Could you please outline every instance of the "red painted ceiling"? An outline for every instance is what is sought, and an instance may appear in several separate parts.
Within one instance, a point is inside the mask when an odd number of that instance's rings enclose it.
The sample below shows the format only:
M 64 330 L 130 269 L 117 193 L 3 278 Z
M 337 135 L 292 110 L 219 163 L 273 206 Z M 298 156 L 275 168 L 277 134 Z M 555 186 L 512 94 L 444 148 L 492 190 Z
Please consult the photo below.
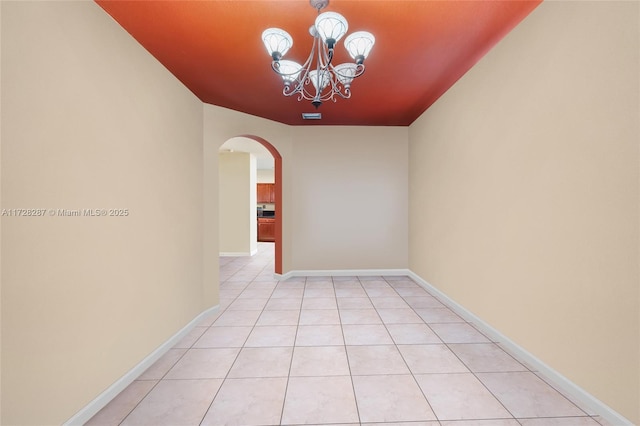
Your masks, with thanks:
M 301 112 L 315 112 L 310 102 L 282 95 L 282 79 L 271 70 L 271 61 L 261 40 L 261 32 L 268 27 L 280 27 L 291 34 L 295 44 L 284 57 L 302 63 L 308 56 L 313 40 L 308 31 L 318 13 L 306 0 L 214 1 L 120 0 L 96 0 L 98 4 L 202 101 L 212 104 L 291 125 L 365 125 L 406 126 L 413 122 L 503 37 L 533 10 L 542 0 L 449 1 L 387 0 L 333 0 L 324 11 L 333 11 L 344 15 L 349 24 L 348 34 L 360 30 L 370 31 L 376 38 L 376 44 L 365 62 L 366 72 L 352 83 L 352 98 L 323 103 L 318 110 L 324 115 L 322 121 L 303 121 Z M 335 64 L 351 60 L 340 40 L 336 48 Z

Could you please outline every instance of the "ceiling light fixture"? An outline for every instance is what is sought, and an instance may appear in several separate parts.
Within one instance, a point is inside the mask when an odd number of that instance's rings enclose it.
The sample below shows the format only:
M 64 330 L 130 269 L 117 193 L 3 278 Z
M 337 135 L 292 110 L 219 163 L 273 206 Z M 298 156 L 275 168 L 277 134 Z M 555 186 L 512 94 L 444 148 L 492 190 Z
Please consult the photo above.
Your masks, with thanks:
M 282 58 L 293 44 L 293 38 L 285 31 L 278 28 L 269 28 L 262 33 L 262 39 L 272 59 L 272 67 L 275 72 L 282 77 L 284 84 L 283 95 L 288 96 L 298 94 L 298 100 L 307 99 L 317 108 L 324 102 L 328 100 L 336 101 L 336 95 L 345 98 L 351 98 L 351 84 L 354 79 L 362 75 L 365 69 L 363 62 L 370 52 L 375 42 L 375 38 L 371 33 L 364 31 L 355 32 L 346 37 L 344 43 L 345 47 L 355 62 L 344 63 L 334 66 L 332 62 L 336 43 L 346 34 L 348 27 L 346 19 L 340 14 L 333 12 L 319 12 L 329 4 L 329 0 L 310 0 L 310 4 L 318 11 L 318 15 L 314 24 L 308 30 L 314 39 L 310 55 L 303 65 Z

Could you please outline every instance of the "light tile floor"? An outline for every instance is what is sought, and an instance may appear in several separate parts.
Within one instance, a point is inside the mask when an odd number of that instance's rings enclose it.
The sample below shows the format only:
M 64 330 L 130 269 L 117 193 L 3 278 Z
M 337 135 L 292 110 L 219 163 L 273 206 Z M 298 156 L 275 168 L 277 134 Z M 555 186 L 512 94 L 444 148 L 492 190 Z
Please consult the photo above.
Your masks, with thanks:
M 582 426 L 606 424 L 601 418 L 581 408 L 545 382 L 541 376 L 514 358 L 409 278 L 404 277 L 312 277 L 276 281 L 273 277 L 273 244 L 261 243 L 255 257 L 220 258 L 220 310 L 204 321 L 87 423 L 91 425 L 301 425 L 512 426 Z

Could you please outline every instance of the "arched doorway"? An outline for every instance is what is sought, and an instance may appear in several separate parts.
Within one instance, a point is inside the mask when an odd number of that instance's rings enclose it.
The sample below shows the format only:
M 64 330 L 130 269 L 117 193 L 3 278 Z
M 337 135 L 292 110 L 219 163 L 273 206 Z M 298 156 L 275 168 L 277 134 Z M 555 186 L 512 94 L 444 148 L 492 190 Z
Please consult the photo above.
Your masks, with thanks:
M 243 134 L 229 139 L 241 138 L 245 138 L 257 143 L 266 149 L 273 158 L 274 185 L 275 193 L 275 198 L 274 202 L 276 214 L 275 218 L 274 261 L 274 270 L 275 274 L 282 275 L 282 218 L 283 214 L 282 207 L 282 157 L 276 148 L 270 143 L 263 138 L 253 135 L 247 134 Z M 222 145 L 225 146 L 226 142 Z

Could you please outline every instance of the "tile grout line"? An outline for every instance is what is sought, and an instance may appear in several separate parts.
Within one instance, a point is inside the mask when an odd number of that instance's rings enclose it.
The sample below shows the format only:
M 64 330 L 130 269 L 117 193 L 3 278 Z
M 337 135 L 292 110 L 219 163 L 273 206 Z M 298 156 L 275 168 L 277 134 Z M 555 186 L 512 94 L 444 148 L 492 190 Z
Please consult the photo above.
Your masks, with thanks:
M 247 336 L 243 345 L 238 351 L 235 357 L 226 374 L 212 398 L 199 423 L 201 426 L 212 407 L 214 402 L 219 394 L 239 356 L 247 341 L 251 332 Z M 208 328 L 214 327 L 215 322 L 226 312 L 229 311 L 229 307 L 233 304 L 246 289 L 250 285 L 250 281 L 233 300 L 220 314 L 212 323 Z M 196 341 L 194 344 L 198 342 Z
M 352 373 L 351 365 L 347 349 L 347 345 L 344 330 L 344 325 L 341 318 L 340 313 L 340 309 L 338 303 L 338 299 L 336 289 L 336 285 L 335 281 L 331 277 L 334 295 L 336 299 L 336 309 L 338 313 L 338 319 L 340 322 L 340 328 L 344 345 L 345 357 L 347 361 L 347 367 L 349 371 L 349 377 L 352 387 L 356 409 L 356 413 L 358 418 L 358 424 L 362 424 L 362 420 L 354 381 L 354 377 Z
M 245 339 L 243 345 L 239 349 L 225 376 L 222 380 L 203 416 L 199 423 L 201 426 L 212 407 L 218 395 L 229 378 L 230 373 L 237 361 L 254 329 L 260 316 L 264 310 L 264 306 L 250 331 Z M 225 313 L 229 311 L 229 307 L 236 301 L 240 299 L 240 295 L 249 288 L 250 285 L 255 282 L 255 278 L 248 282 L 240 292 L 233 300 L 213 322 L 208 328 L 214 327 L 215 322 Z M 196 340 L 191 347 L 198 341 Z M 272 294 L 275 288 L 273 288 L 271 294 Z M 259 272 L 256 277 L 260 275 Z
M 412 378 L 430 409 L 437 422 L 440 423 L 439 417 L 431 403 L 425 394 L 423 390 L 413 372 L 407 362 L 399 347 L 389 330 L 387 326 L 388 324 L 380 317 L 384 326 L 392 341 L 395 347 L 403 361 Z M 408 304 L 404 298 L 394 287 L 389 284 L 387 280 L 383 278 L 386 283 L 401 297 L 404 302 Z M 422 321 L 426 324 L 426 322 L 420 317 Z M 414 313 L 419 316 L 415 311 Z M 374 304 L 374 308 L 377 310 Z M 412 311 L 414 309 L 411 307 Z
M 285 407 L 287 398 L 287 394 L 289 389 L 289 384 L 291 376 L 291 371 L 293 364 L 293 359 L 295 352 L 297 337 L 299 328 L 299 324 L 301 316 L 302 306 L 303 301 L 301 301 L 299 310 L 297 310 L 298 314 L 298 319 L 296 325 L 296 330 L 293 343 L 291 354 L 291 358 L 289 363 L 289 367 L 282 404 L 282 407 L 280 415 L 279 425 L 283 425 Z M 303 299 L 304 297 L 304 291 L 306 288 L 306 278 L 305 283 L 303 289 Z M 279 284 L 282 281 L 278 281 Z

